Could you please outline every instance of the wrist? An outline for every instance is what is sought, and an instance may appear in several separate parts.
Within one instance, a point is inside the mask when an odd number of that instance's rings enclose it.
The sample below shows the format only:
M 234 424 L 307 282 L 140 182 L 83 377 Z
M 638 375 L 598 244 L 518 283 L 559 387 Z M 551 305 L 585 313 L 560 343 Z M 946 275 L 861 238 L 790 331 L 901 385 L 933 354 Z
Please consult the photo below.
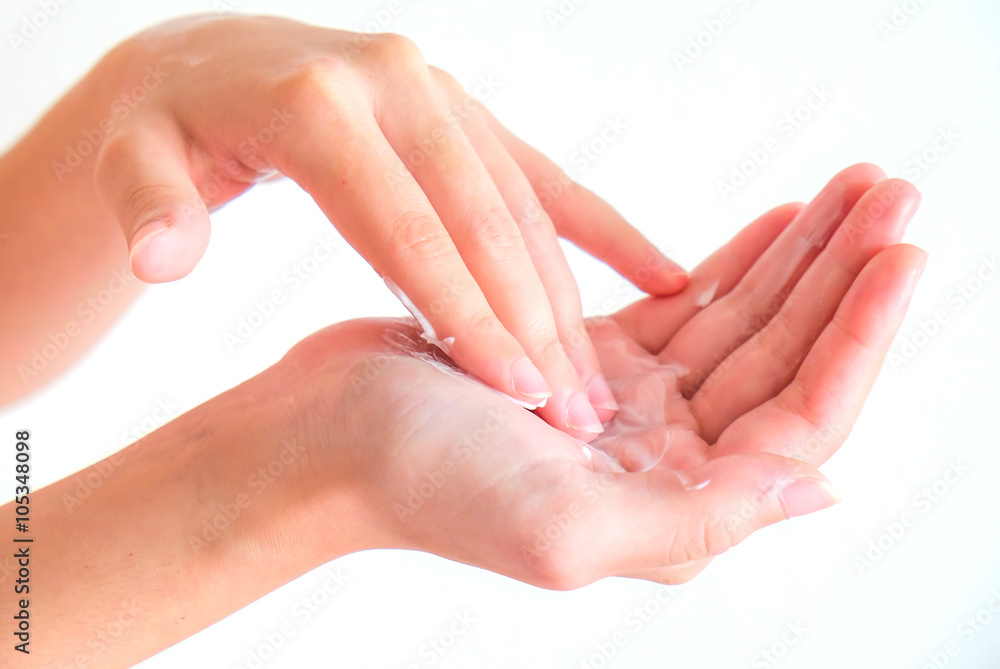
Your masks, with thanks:
M 341 443 L 329 438 L 318 438 L 303 415 L 304 405 L 294 386 L 301 382 L 289 367 L 280 363 L 198 408 L 206 413 L 202 420 L 193 420 L 187 429 L 199 430 L 206 421 L 216 425 L 198 465 L 195 486 L 204 492 L 186 544 L 193 553 L 206 560 L 230 560 L 234 556 L 260 556 L 260 567 L 277 577 L 275 587 L 337 557 L 370 547 L 363 521 L 362 497 L 348 470 L 340 463 Z M 333 389 L 328 383 L 324 389 L 329 394 Z
M 392 401 L 381 388 L 393 372 L 393 361 L 398 352 L 385 340 L 387 328 L 399 327 L 398 319 L 367 319 L 340 323 L 318 331 L 296 344 L 282 360 L 248 383 L 259 383 L 274 399 L 276 420 L 285 439 L 296 444 L 298 461 L 306 464 L 294 476 L 299 506 L 295 511 L 298 518 L 308 519 L 310 541 L 326 555 L 340 555 L 359 550 L 402 546 L 397 519 L 385 503 L 385 474 L 391 463 L 394 423 L 385 416 Z
M 365 546 L 354 528 L 350 498 L 334 485 L 321 486 L 312 473 L 316 452 L 301 442 L 285 406 L 288 399 L 270 389 L 281 387 L 282 368 L 278 366 L 186 413 L 106 461 L 39 490 L 33 497 L 33 519 L 37 526 L 36 541 L 47 548 L 33 561 L 34 575 L 47 586 L 33 598 L 34 605 L 46 613 L 45 632 L 39 636 L 40 655 L 54 662 L 82 652 L 101 666 L 129 666 L 219 620 L 321 564 Z M 94 630 L 106 628 L 118 615 L 123 602 L 139 614 L 130 619 L 130 635 L 100 651 L 89 650 Z M 80 623 L 80 612 L 86 612 L 87 623 Z M 197 606 L 192 606 L 192 593 L 197 593 Z
M 306 559 L 309 569 L 356 550 L 401 546 L 397 518 L 384 503 L 384 477 L 393 454 L 384 447 L 394 439 L 386 432 L 394 422 L 386 420 L 388 398 L 379 390 L 392 371 L 396 350 L 386 342 L 386 329 L 400 326 L 397 319 L 367 319 L 336 324 L 314 333 L 296 344 L 279 362 L 232 391 L 254 398 L 247 412 L 258 425 L 250 430 L 255 436 L 255 458 L 247 473 L 261 490 L 265 470 L 274 481 L 274 494 L 282 500 L 273 507 L 274 530 L 269 532 L 271 542 L 279 542 Z

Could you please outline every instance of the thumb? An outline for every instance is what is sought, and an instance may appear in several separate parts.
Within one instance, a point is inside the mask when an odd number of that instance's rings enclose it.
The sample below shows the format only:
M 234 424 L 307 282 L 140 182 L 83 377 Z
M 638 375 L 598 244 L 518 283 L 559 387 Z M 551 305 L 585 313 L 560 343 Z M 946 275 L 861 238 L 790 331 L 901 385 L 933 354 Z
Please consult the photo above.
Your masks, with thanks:
M 700 561 L 721 554 L 761 528 L 792 517 L 808 514 L 836 504 L 841 498 L 818 469 L 800 461 L 767 453 L 718 456 L 687 472 L 661 471 L 621 475 L 623 486 L 617 486 L 620 504 L 612 504 L 620 515 L 617 523 L 608 522 L 609 527 L 631 527 L 632 531 L 607 544 L 621 546 L 614 573 L 625 573 L 645 569 L 674 566 Z M 630 518 L 630 523 L 622 524 L 621 517 Z M 636 532 L 637 524 L 645 529 Z
M 191 179 L 184 139 L 171 123 L 142 120 L 121 129 L 105 141 L 96 162 L 95 180 L 98 190 L 118 219 L 128 244 L 132 270 L 140 280 L 151 283 L 172 281 L 188 275 L 197 264 L 207 247 L 210 234 L 210 221 L 207 208 Z

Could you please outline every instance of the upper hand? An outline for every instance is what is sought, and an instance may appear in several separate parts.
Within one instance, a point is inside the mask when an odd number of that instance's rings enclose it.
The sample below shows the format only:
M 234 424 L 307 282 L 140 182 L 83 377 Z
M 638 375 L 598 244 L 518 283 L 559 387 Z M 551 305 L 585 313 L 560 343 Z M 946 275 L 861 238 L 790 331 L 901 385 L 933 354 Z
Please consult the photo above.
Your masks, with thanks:
M 222 19 L 202 17 L 164 24 L 128 40 L 109 54 L 95 72 L 99 87 L 131 101 L 114 114 L 96 162 L 96 183 L 119 220 L 129 245 L 133 272 L 145 282 L 169 281 L 187 275 L 201 258 L 209 239 L 209 213 L 264 178 L 285 173 L 309 192 L 333 224 L 418 317 L 426 330 L 466 372 L 531 406 L 548 401 L 539 412 L 550 424 L 591 440 L 616 407 L 583 324 L 579 293 L 557 240 L 562 235 L 611 265 L 649 293 L 663 295 L 683 289 L 688 275 L 661 254 L 605 202 L 568 179 L 558 167 L 508 132 L 451 76 L 426 64 L 415 44 L 398 35 L 363 35 L 319 28 L 279 18 L 242 17 Z

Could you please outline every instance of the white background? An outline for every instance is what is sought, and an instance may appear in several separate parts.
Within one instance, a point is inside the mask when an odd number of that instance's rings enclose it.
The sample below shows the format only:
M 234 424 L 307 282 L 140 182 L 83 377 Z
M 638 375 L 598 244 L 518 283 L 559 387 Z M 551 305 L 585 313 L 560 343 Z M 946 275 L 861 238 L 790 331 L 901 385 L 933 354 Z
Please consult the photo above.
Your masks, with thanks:
M 893 352 L 921 343 L 916 355 L 886 366 L 850 439 L 823 469 L 845 497 L 833 510 L 761 531 L 659 605 L 656 584 L 614 578 L 570 593 L 550 592 L 424 554 L 381 550 L 348 556 L 331 564 L 350 580 L 305 623 L 291 614 L 296 601 L 323 588 L 324 572 L 310 573 L 141 665 L 145 668 L 242 666 L 286 620 L 295 630 L 263 667 L 811 667 L 922 667 L 950 641 L 960 652 L 947 666 L 979 669 L 1000 663 L 1000 614 L 970 639 L 958 627 L 1000 592 L 998 386 L 999 279 L 976 283 L 984 259 L 1000 255 L 1000 216 L 997 212 L 1000 100 L 1000 5 L 995 0 L 798 2 L 794 0 L 671 2 L 588 0 L 554 27 L 546 16 L 559 2 L 410 1 L 387 27 L 415 39 L 429 61 L 452 72 L 471 89 L 480 76 L 493 75 L 502 85 L 486 102 L 501 120 L 611 202 L 674 258 L 689 268 L 755 216 L 779 202 L 810 199 L 834 173 L 853 162 L 870 161 L 915 182 L 925 197 L 906 239 L 931 251 L 928 267 Z M 313 274 L 247 342 L 230 352 L 223 338 L 331 229 L 308 197 L 287 182 L 259 188 L 215 214 L 212 244 L 197 270 L 183 282 L 151 288 L 87 358 L 47 390 L 0 412 L 0 435 L 26 425 L 49 452 L 35 459 L 38 485 L 59 479 L 123 447 L 123 433 L 151 428 L 157 401 L 188 409 L 267 367 L 303 336 L 331 322 L 366 315 L 404 314 L 377 276 L 347 247 Z M 137 30 L 184 13 L 216 11 L 212 1 L 67 1 L 41 31 L 15 53 L 7 36 L 40 7 L 34 0 L 6 0 L 0 13 L 1 146 L 9 145 L 110 46 Z M 239 11 L 280 14 L 333 27 L 361 29 L 386 2 L 244 1 Z M 616 274 L 570 250 L 589 314 L 620 307 Z M 716 185 L 768 137 L 779 138 L 780 150 L 724 202 Z M 775 122 L 805 102 L 813 86 L 825 86 L 833 95 L 790 139 L 777 132 Z M 582 172 L 571 156 L 616 117 L 628 128 Z M 725 8 L 736 18 L 682 69 L 674 57 Z M 465 611 L 475 620 L 441 657 L 419 653 Z M 756 656 L 797 622 L 807 629 L 776 666 L 763 663 Z M 931 505 L 914 499 L 944 475 L 953 461 L 969 469 Z M 863 571 L 856 563 L 881 536 L 885 556 Z M 886 530 L 909 510 L 919 521 L 896 540 Z M 931 338 L 917 334 L 938 309 L 950 318 Z M 912 15 L 888 36 L 880 29 L 904 3 Z M 958 136 L 945 153 L 933 156 L 933 141 L 943 128 Z M 618 631 L 627 641 L 608 661 L 598 651 Z M 640 627 L 625 618 L 643 604 L 654 613 Z M 918 171 L 906 162 L 928 149 L 934 165 Z M 981 290 L 960 307 L 955 291 L 960 285 Z

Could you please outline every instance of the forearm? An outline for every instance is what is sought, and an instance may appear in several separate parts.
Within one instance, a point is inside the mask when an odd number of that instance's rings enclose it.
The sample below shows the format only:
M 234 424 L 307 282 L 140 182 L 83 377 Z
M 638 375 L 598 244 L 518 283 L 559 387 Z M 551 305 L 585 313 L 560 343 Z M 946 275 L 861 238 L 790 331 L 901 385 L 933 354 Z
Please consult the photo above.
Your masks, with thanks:
M 32 494 L 29 533 L 33 543 L 7 544 L 30 548 L 30 591 L 13 595 L 17 567 L 3 581 L 0 609 L 0 657 L 18 656 L 25 666 L 127 667 L 185 638 L 326 561 L 362 547 L 355 534 L 343 525 L 352 512 L 335 484 L 314 485 L 309 452 L 293 432 L 296 428 L 282 417 L 287 401 L 268 391 L 275 383 L 273 373 L 269 380 L 257 377 L 193 410 L 109 459 Z M 12 647 L 17 642 L 14 616 L 20 599 L 28 600 L 30 616 L 30 655 L 20 656 Z M 3 527 L 14 528 L 15 506 L 9 503 L 0 510 Z M 42 444 L 32 444 L 35 458 Z
M 120 227 L 94 187 L 93 169 L 102 134 L 101 125 L 114 121 L 112 106 L 122 93 L 124 78 L 110 71 L 117 67 L 113 58 L 103 61 L 47 113 L 0 161 L 0 292 L 3 296 L 0 335 L 0 405 L 9 403 L 43 386 L 85 352 L 130 304 L 141 288 L 129 268 L 127 250 Z

